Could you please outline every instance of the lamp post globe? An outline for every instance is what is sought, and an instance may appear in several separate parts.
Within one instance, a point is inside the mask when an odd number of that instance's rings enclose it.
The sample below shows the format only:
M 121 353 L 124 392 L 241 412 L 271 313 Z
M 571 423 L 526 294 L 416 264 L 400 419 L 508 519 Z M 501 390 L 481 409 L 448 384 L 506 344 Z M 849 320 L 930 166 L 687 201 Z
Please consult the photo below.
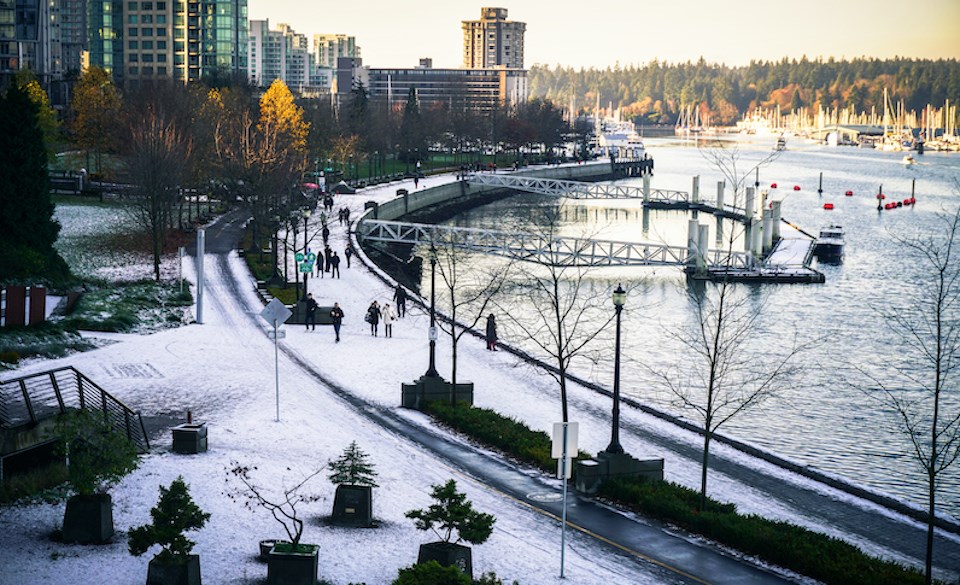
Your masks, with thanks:
M 605 450 L 606 453 L 617 454 L 623 454 L 624 450 L 619 441 L 620 395 L 620 364 L 621 342 L 621 313 L 627 297 L 627 293 L 618 282 L 618 287 L 612 292 L 612 301 L 615 309 L 616 319 L 615 363 L 614 372 L 614 385 L 612 418 L 611 441 Z

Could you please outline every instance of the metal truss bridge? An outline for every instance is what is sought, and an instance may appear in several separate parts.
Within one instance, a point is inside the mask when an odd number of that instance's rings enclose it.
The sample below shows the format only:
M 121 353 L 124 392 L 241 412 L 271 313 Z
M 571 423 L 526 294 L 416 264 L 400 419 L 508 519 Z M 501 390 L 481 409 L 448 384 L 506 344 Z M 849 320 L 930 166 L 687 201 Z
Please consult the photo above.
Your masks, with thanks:
M 508 188 L 520 191 L 577 199 L 641 199 L 646 207 L 696 210 L 742 221 L 746 218 L 745 210 L 739 207 L 713 204 L 691 199 L 689 192 L 658 189 L 651 189 L 646 181 L 644 188 L 604 183 L 591 183 L 565 180 L 491 173 L 477 173 L 470 176 L 468 180 L 471 184 L 477 185 Z
M 610 266 L 700 266 L 711 269 L 758 271 L 758 263 L 750 253 L 715 250 L 700 251 L 694 246 L 689 247 L 652 243 L 639 243 L 566 237 L 554 237 L 536 234 L 365 219 L 358 224 L 358 238 L 363 242 L 378 242 L 399 244 L 449 246 L 548 265 L 593 267 Z

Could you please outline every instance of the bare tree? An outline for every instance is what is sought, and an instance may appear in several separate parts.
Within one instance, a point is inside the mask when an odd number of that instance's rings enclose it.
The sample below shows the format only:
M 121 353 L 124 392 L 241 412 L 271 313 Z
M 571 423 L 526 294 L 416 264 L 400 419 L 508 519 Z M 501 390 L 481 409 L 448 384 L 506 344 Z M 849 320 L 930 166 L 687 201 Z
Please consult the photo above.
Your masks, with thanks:
M 190 156 L 192 145 L 190 138 L 177 122 L 174 116 L 165 111 L 161 104 L 149 104 L 133 118 L 130 128 L 129 154 L 126 163 L 127 177 L 135 187 L 129 209 L 137 223 L 150 232 L 155 279 L 160 281 L 160 259 L 165 247 L 167 231 L 172 223 L 172 214 L 176 207 L 179 187 L 187 172 L 185 162 Z
M 573 361 L 579 357 L 586 357 L 589 344 L 598 337 L 615 316 L 607 305 L 610 289 L 607 283 L 592 278 L 595 268 L 577 264 L 574 258 L 591 247 L 591 241 L 588 237 L 560 238 L 560 206 L 541 210 L 542 216 L 535 223 L 539 228 L 539 254 L 530 255 L 520 250 L 514 258 L 525 261 L 531 266 L 523 278 L 514 284 L 512 296 L 523 300 L 523 308 L 518 310 L 500 303 L 498 307 L 510 326 L 520 332 L 523 338 L 548 357 L 556 367 L 548 371 L 559 385 L 563 423 L 568 421 L 567 374 Z
M 947 398 L 955 391 L 960 370 L 960 208 L 950 213 L 940 213 L 934 227 L 911 237 L 896 237 L 901 254 L 909 254 L 921 269 L 922 280 L 916 283 L 908 302 L 894 310 L 879 310 L 884 322 L 911 350 L 901 354 L 910 357 L 899 362 L 884 361 L 891 368 L 880 375 L 868 374 L 880 392 L 883 402 L 891 408 L 900 429 L 909 441 L 911 455 L 925 476 L 927 487 L 927 527 L 925 569 L 925 583 L 932 583 L 933 548 L 939 476 L 957 462 L 960 452 L 960 400 Z
M 490 263 L 483 265 L 478 257 L 459 247 L 451 239 L 431 247 L 431 252 L 436 257 L 438 270 L 444 287 L 447 300 L 447 312 L 450 319 L 449 323 L 439 322 L 440 329 L 450 337 L 451 347 L 451 383 L 455 386 L 457 382 L 458 344 L 464 334 L 477 325 L 503 286 L 509 273 L 512 263 Z M 463 312 L 469 312 L 473 317 L 467 317 L 462 326 L 458 328 L 458 319 L 463 318 Z M 452 404 L 456 406 L 456 391 L 450 393 Z
M 690 325 L 677 331 L 673 337 L 686 352 L 676 363 L 666 368 L 649 367 L 679 406 L 695 413 L 703 428 L 703 447 L 701 461 L 700 510 L 706 507 L 710 446 L 717 430 L 736 416 L 763 403 L 800 369 L 793 361 L 802 348 L 795 337 L 791 340 L 780 337 L 776 343 L 768 344 L 760 355 L 756 341 L 765 328 L 762 318 L 765 302 L 763 298 L 754 299 L 725 277 L 715 284 L 689 283 L 687 290 L 693 317 Z M 777 154 L 768 155 L 742 174 L 739 149 L 714 148 L 700 152 L 712 161 L 733 188 L 733 206 L 742 205 L 746 179 L 757 169 L 773 160 Z M 731 228 L 724 235 L 723 244 L 728 256 L 732 255 L 734 246 L 744 229 Z

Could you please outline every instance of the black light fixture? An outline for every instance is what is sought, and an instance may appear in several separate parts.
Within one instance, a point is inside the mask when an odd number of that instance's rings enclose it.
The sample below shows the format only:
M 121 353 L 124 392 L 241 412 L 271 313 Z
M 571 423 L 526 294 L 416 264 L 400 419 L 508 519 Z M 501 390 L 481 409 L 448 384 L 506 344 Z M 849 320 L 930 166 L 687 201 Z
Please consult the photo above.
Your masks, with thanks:
M 606 453 L 619 454 L 623 454 L 624 450 L 619 441 L 620 395 L 620 364 L 621 342 L 621 313 L 627 297 L 627 293 L 618 282 L 618 287 L 612 292 L 612 300 L 616 314 L 616 332 L 615 355 L 614 384 L 613 409 L 611 439 L 610 443 L 605 450 Z

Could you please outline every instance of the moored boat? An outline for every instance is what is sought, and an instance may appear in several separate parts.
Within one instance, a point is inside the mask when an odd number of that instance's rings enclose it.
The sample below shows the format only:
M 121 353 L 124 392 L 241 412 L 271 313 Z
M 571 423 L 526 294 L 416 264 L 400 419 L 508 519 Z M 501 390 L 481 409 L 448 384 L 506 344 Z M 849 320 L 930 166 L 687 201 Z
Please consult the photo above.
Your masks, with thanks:
M 818 238 L 815 240 L 813 254 L 821 263 L 841 263 L 844 253 L 844 231 L 842 227 L 838 225 L 831 225 L 821 229 Z

